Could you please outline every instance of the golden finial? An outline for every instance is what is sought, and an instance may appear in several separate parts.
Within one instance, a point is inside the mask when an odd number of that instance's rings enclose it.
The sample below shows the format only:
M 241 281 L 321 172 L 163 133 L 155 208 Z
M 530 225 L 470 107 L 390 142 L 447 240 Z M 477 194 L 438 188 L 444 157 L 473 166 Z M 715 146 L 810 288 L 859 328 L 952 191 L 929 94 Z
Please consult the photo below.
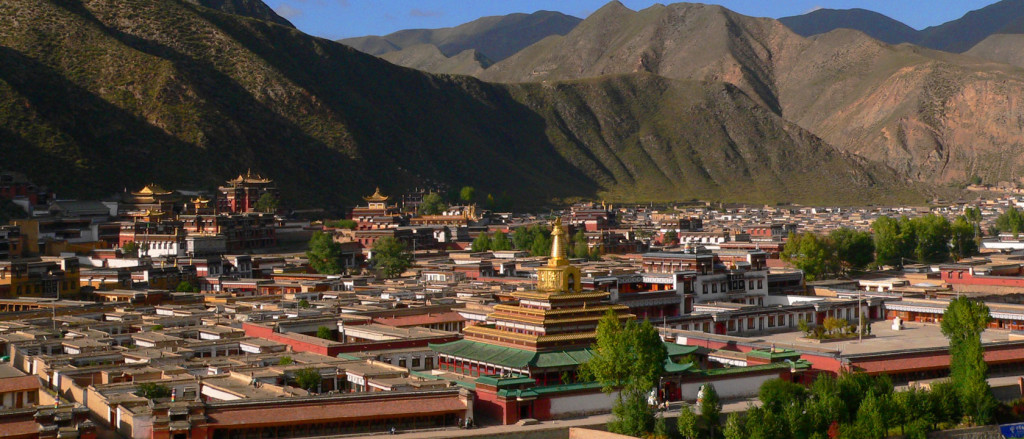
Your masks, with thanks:
M 567 232 L 563 226 L 561 216 L 554 221 L 551 235 L 553 239 L 551 251 L 551 258 L 548 264 L 551 267 L 555 267 L 568 265 L 567 252 Z

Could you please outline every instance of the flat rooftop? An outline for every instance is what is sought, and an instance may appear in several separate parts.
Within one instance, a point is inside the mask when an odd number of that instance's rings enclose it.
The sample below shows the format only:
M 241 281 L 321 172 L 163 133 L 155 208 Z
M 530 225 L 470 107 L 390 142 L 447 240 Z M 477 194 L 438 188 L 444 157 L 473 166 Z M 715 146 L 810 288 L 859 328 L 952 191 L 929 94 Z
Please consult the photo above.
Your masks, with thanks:
M 856 339 L 819 343 L 802 340 L 803 333 L 799 331 L 771 334 L 751 338 L 759 338 L 768 343 L 774 343 L 779 347 L 794 347 L 807 350 L 827 350 L 838 351 L 844 355 L 874 354 L 907 350 L 948 347 L 948 340 L 941 332 L 939 325 L 913 322 L 904 322 L 904 330 L 894 331 L 891 327 L 891 320 L 875 322 L 871 324 L 871 333 L 874 337 L 866 338 L 860 343 Z M 1004 342 L 1009 341 L 1010 330 L 987 329 L 981 333 L 982 343 Z

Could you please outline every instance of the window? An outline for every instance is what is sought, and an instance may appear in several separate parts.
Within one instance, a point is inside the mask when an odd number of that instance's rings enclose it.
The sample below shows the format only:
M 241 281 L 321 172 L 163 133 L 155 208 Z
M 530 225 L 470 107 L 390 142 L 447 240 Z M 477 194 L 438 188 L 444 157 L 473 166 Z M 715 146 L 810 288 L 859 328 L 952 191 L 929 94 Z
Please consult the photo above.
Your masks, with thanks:
M 758 280 L 757 283 L 757 287 L 758 289 L 762 289 L 763 287 L 762 280 Z
M 712 284 L 712 293 L 717 293 L 717 290 L 718 284 Z
M 703 294 L 707 294 L 708 292 L 708 286 L 707 284 L 703 284 L 702 286 L 703 290 Z M 19 294 L 20 292 L 20 286 L 19 288 Z
M 754 288 L 754 281 L 752 280 L 751 279 L 748 283 L 748 289 L 753 290 Z
M 768 321 L 768 327 L 774 327 L 775 325 L 775 316 L 769 316 Z
M 958 273 L 958 279 L 962 279 L 963 277 L 963 272 L 961 271 L 959 272 Z

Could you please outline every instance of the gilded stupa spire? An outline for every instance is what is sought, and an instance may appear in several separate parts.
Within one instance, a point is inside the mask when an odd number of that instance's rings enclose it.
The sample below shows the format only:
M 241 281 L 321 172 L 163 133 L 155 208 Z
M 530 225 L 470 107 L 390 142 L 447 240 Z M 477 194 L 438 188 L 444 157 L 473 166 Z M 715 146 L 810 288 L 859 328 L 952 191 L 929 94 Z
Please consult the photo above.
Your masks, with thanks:
M 567 250 L 568 241 L 566 229 L 563 227 L 561 217 L 554 222 L 551 234 L 552 238 L 551 257 L 548 262 L 549 267 L 556 267 L 568 265 Z

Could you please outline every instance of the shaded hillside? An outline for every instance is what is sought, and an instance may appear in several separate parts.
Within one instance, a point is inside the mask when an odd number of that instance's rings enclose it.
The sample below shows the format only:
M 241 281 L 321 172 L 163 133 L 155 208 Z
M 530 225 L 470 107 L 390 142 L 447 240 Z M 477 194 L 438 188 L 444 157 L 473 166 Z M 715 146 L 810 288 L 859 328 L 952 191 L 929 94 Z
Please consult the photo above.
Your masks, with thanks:
M 952 52 L 964 52 L 991 35 L 1001 31 L 1024 17 L 1024 0 L 1004 0 L 974 11 L 969 12 L 960 18 L 937 26 L 933 26 L 922 30 L 919 44 L 926 47 Z
M 286 19 L 277 14 L 274 10 L 260 0 L 187 0 L 191 3 L 233 14 L 268 21 L 290 27 L 294 27 L 294 25 Z
M 499 86 L 462 76 L 431 75 L 397 66 L 333 42 L 307 36 L 294 29 L 197 7 L 180 0 L 95 0 L 84 2 L 12 0 L 0 4 L 0 161 L 70 196 L 100 195 L 153 181 L 172 187 L 209 188 L 249 167 L 278 181 L 285 196 L 297 206 L 312 205 L 335 209 L 381 186 L 389 192 L 427 183 L 476 186 L 481 193 L 507 194 L 522 203 L 543 203 L 556 198 L 596 197 L 605 192 L 628 200 L 710 198 L 741 200 L 862 202 L 908 195 L 890 172 L 843 154 L 757 106 L 735 89 L 721 84 L 678 83 L 641 74 L 572 84 Z M 636 167 L 637 160 L 662 166 L 657 172 Z
M 369 36 L 343 39 L 338 41 L 367 53 L 378 55 L 423 44 L 430 44 L 435 46 L 446 56 L 450 57 L 470 49 L 475 50 L 490 60 L 499 61 L 550 35 L 564 35 L 573 29 L 581 20 L 558 12 L 538 11 L 531 14 L 518 13 L 501 16 L 484 17 L 452 28 L 404 30 L 383 36 Z
M 775 20 L 747 17 L 714 5 L 675 4 L 632 11 L 614 1 L 591 16 L 565 37 L 550 37 L 483 71 L 480 78 L 511 82 L 573 79 L 628 72 L 645 71 L 676 79 L 723 81 L 734 84 L 769 108 L 839 148 L 888 165 L 908 179 L 941 185 L 958 184 L 977 174 L 987 181 L 1014 180 L 1024 169 L 1024 125 L 1005 122 L 1007 115 L 1024 111 L 1024 75 L 1018 70 L 968 57 L 906 45 L 889 46 L 856 31 L 842 29 L 808 39 L 800 37 Z
M 450 57 L 446 57 L 437 47 L 430 44 L 422 44 L 397 51 L 385 53 L 379 57 L 394 64 L 432 73 L 447 74 L 475 75 L 480 73 L 493 62 L 472 49 L 466 50 Z
M 798 34 L 805 36 L 819 35 L 841 28 L 858 30 L 876 39 L 890 44 L 911 43 L 933 49 L 957 53 L 965 52 L 989 36 L 999 33 L 1017 33 L 1024 32 L 1024 0 L 1003 0 L 980 9 L 969 12 L 960 18 L 918 31 L 898 21 L 877 13 L 861 9 L 839 10 L 821 9 L 798 16 L 785 17 L 778 20 Z
M 799 35 L 806 37 L 825 33 L 842 28 L 857 30 L 862 32 L 875 39 L 892 44 L 908 42 L 916 42 L 919 38 L 918 31 L 896 20 L 882 14 L 864 9 L 856 8 L 852 9 L 818 9 L 802 15 L 778 18 L 780 22 Z
M 1020 33 L 1014 34 L 995 34 L 988 37 L 969 50 L 964 54 L 998 62 L 1024 68 L 1024 34 Z

